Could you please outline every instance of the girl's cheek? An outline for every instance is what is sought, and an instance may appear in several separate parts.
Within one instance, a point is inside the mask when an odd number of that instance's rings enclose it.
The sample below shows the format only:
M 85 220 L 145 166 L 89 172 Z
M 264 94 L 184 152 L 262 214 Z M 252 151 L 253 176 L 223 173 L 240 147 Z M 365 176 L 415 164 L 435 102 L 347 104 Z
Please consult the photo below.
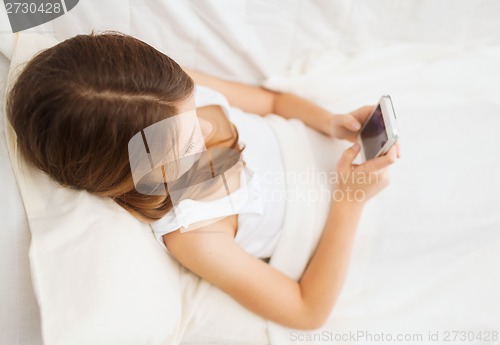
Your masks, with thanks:
M 212 132 L 213 131 L 213 127 L 211 123 L 205 119 L 199 118 L 200 126 L 202 133 L 203 137 L 206 139 Z

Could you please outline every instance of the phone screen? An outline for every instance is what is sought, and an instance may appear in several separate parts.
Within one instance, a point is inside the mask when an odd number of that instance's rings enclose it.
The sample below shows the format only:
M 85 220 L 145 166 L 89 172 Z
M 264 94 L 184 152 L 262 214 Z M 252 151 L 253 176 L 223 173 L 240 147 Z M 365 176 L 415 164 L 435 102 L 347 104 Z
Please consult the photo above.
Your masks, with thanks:
M 373 159 L 382 148 L 388 140 L 386 129 L 380 105 L 378 105 L 376 109 L 361 133 L 361 137 L 364 151 L 365 152 L 366 160 Z

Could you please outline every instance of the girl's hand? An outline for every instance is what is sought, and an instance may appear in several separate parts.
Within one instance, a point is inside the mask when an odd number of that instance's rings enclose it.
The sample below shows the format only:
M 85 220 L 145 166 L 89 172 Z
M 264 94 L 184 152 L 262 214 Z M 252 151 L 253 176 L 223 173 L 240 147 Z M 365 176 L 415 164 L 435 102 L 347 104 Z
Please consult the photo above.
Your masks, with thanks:
M 339 201 L 351 203 L 363 204 L 369 199 L 379 192 L 389 184 L 388 168 L 392 164 L 399 158 L 399 143 L 397 142 L 385 155 L 369 160 L 362 164 L 353 164 L 353 161 L 360 151 L 360 145 L 357 143 L 345 151 L 338 162 L 336 171 L 337 175 L 337 181 L 335 193 L 335 199 Z
M 367 119 L 372 112 L 376 106 L 370 105 L 369 106 L 365 106 L 354 111 L 343 115 L 332 115 L 330 120 L 331 124 L 330 128 L 331 130 L 330 134 L 331 136 L 339 139 L 348 140 L 352 142 L 357 142 L 357 140 L 361 126 Z

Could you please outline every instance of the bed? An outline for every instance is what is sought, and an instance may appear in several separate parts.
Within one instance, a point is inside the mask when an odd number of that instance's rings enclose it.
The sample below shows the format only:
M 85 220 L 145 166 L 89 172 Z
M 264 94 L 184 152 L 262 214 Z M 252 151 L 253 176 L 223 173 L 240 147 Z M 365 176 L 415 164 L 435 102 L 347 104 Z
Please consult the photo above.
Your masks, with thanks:
M 0 83 L 2 98 L 12 62 L 24 43 L 33 52 L 82 32 L 116 30 L 136 36 L 168 54 L 184 66 L 224 78 L 300 94 L 339 114 L 376 101 L 382 93 L 392 95 L 401 132 L 402 158 L 391 171 L 391 184 L 377 199 L 370 202 L 361 222 L 349 274 L 340 298 L 326 325 L 308 333 L 282 328 L 243 310 L 228 296 L 164 258 L 161 248 L 152 249 L 152 235 L 135 224 L 131 225 L 125 215 L 104 200 L 99 201 L 107 213 L 93 223 L 102 230 L 112 226 L 104 220 L 117 214 L 145 256 L 127 258 L 129 266 L 117 271 L 118 259 L 133 250 L 126 241 L 115 247 L 116 259 L 105 255 L 107 248 L 92 246 L 93 236 L 81 253 L 93 253 L 102 260 L 95 270 L 83 262 L 71 261 L 65 266 L 49 255 L 54 243 L 40 223 L 32 223 L 33 209 L 58 200 L 39 194 L 51 190 L 49 182 L 13 162 L 7 127 L 0 121 L 1 232 L 0 242 L 0 343 L 5 344 L 189 344 L 291 344 L 310 343 L 373 344 L 385 341 L 432 343 L 500 344 L 500 314 L 500 147 L 497 136 L 500 129 L 500 4 L 495 1 L 451 1 L 285 0 L 124 1 L 111 0 L 104 2 L 81 1 L 72 11 L 50 22 L 17 35 L 12 34 L 5 11 L 0 11 Z M 300 154 L 304 163 L 320 150 L 328 151 L 323 140 L 296 124 L 280 124 L 280 120 L 271 116 L 276 126 L 316 138 L 310 148 Z M 41 267 L 57 267 L 61 283 L 67 283 L 65 292 L 53 297 L 52 285 L 42 285 Z M 109 274 L 107 279 L 74 281 L 73 271 L 89 270 L 81 279 Z M 113 243 L 115 233 L 103 231 L 99 236 L 99 244 Z M 71 298 L 87 291 L 93 298 L 70 305 Z M 324 205 L 302 213 L 324 217 Z M 155 281 L 154 270 L 168 270 L 169 275 Z M 118 278 L 127 280 L 130 289 L 119 290 Z M 283 254 L 293 243 L 292 237 L 281 244 Z M 75 258 L 74 252 L 66 249 L 64 258 Z M 39 197 L 28 198 L 30 185 Z M 70 242 L 75 233 L 67 232 L 63 238 Z M 82 222 L 88 220 L 86 213 L 78 213 Z M 146 259 L 151 270 L 141 270 Z M 47 182 L 44 186 L 33 184 L 33 180 Z M 282 141 L 287 140 L 287 130 L 282 131 Z M 71 225 L 75 218 L 61 219 Z M 128 273 L 142 273 L 141 279 Z M 301 272 L 289 270 L 291 277 Z M 156 298 L 164 290 L 168 296 Z

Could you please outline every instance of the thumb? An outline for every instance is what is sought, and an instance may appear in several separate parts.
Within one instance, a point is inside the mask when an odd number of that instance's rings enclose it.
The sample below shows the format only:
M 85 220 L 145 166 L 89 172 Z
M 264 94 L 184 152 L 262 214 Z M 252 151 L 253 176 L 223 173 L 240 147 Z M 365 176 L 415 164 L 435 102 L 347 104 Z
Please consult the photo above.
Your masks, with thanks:
M 346 150 L 344 152 L 340 158 L 337 164 L 337 166 L 338 170 L 343 171 L 350 171 L 350 168 L 354 159 L 355 159 L 358 154 L 360 150 L 360 144 L 356 143 Z
M 342 123 L 344 127 L 352 131 L 356 131 L 360 129 L 361 126 L 358 120 L 351 114 L 346 114 L 343 118 L 343 119 Z

